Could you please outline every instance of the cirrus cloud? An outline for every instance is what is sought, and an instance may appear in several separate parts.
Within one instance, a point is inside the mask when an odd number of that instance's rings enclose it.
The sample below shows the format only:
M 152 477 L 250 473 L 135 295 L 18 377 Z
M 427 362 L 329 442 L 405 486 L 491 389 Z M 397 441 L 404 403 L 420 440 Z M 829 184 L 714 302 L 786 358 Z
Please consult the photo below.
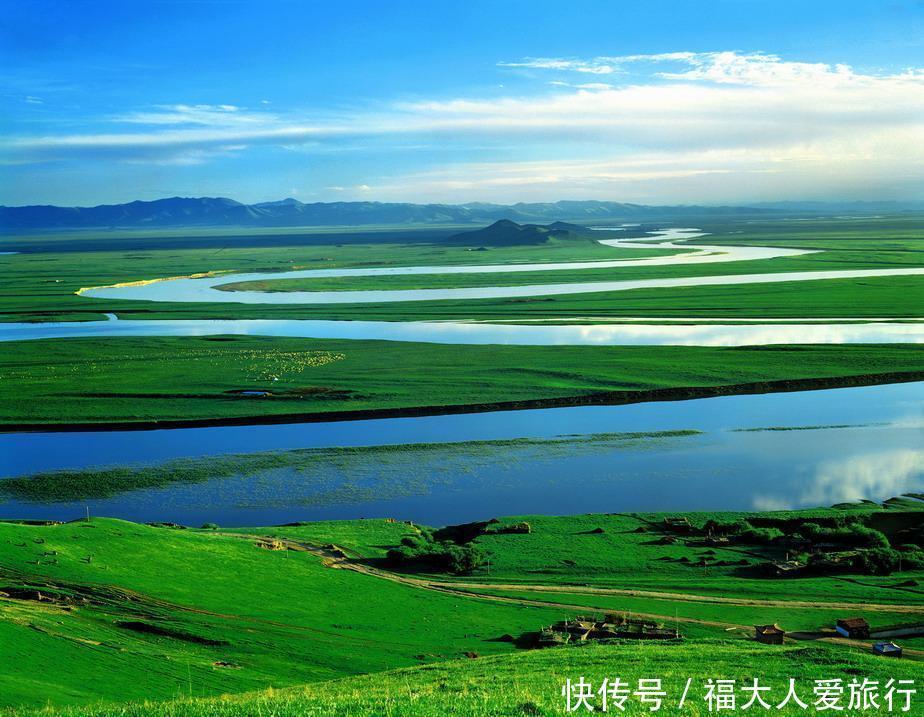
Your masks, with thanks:
M 578 191 L 586 195 L 626 191 L 634 183 L 646 197 L 665 186 L 687 200 L 697 185 L 720 197 L 723 187 L 741 192 L 743 184 L 754 198 L 778 198 L 786 188 L 830 186 L 840 192 L 870 190 L 903 197 L 921 193 L 924 161 L 924 68 L 908 68 L 887 72 L 862 72 L 846 65 L 789 61 L 770 53 L 687 52 L 578 58 L 528 58 L 498 63 L 504 71 L 525 70 L 546 75 L 531 91 L 499 97 L 456 97 L 397 102 L 335 114 L 313 111 L 250 109 L 232 104 L 174 104 L 135 109 L 99 120 L 101 124 L 127 124 L 131 130 L 4 137 L 0 143 L 4 164 L 75 160 L 190 163 L 274 147 L 318 148 L 370 141 L 402 154 L 409 143 L 436 143 L 446 147 L 498 147 L 505 161 L 452 163 L 422 155 L 419 172 L 380 177 L 377 183 L 390 193 L 408 186 L 407 196 L 465 190 L 471 197 L 486 196 L 503 186 L 560 195 Z M 607 82 L 571 82 L 589 75 L 606 76 Z

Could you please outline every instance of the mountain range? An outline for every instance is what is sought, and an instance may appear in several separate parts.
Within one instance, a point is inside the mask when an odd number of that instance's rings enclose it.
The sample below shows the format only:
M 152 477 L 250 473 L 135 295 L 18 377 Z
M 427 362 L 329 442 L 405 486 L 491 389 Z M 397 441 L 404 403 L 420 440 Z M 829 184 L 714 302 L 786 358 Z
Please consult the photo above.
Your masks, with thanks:
M 602 201 L 561 201 L 546 203 L 519 203 L 510 205 L 471 203 L 460 205 L 364 202 L 303 203 L 293 198 L 248 205 L 226 198 L 173 198 L 89 207 L 62 207 L 50 205 L 38 205 L 14 207 L 0 206 L 0 230 L 30 230 L 84 228 L 133 228 L 206 227 L 279 227 L 486 223 L 504 219 L 520 222 L 566 219 L 580 221 L 633 220 L 707 214 L 765 214 L 773 210 L 742 207 L 656 206 Z
M 398 225 L 483 224 L 503 219 L 519 222 L 567 220 L 587 222 L 665 220 L 676 217 L 717 216 L 757 216 L 784 213 L 861 213 L 873 211 L 921 211 L 923 202 L 790 202 L 762 203 L 746 206 L 646 205 L 596 200 L 535 203 L 495 204 L 491 203 L 431 204 L 368 202 L 328 202 L 304 203 L 293 198 L 247 205 L 228 198 L 196 198 L 174 197 L 155 200 L 89 207 L 63 207 L 50 205 L 0 206 L 0 230 L 32 230 L 100 228 L 255 227 L 280 227 Z

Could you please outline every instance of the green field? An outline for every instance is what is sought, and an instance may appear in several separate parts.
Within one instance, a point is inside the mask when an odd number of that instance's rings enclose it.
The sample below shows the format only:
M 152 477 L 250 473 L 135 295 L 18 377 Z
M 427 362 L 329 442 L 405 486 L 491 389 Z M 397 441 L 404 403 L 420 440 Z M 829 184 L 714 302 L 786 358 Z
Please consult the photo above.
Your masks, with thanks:
M 218 315 L 227 317 L 264 315 L 259 306 L 254 311 L 220 304 L 190 305 L 100 300 L 76 295 L 80 288 L 178 276 L 202 272 L 281 272 L 296 269 L 326 269 L 374 266 L 453 265 L 604 260 L 616 257 L 634 258 L 675 253 L 662 250 L 616 250 L 591 241 L 550 243 L 541 246 L 507 247 L 484 252 L 442 245 L 439 241 L 452 233 L 451 229 L 437 232 L 408 229 L 402 232 L 334 232 L 304 237 L 280 232 L 237 235 L 232 232 L 203 248 L 201 236 L 145 235 L 142 248 L 118 248 L 139 241 L 137 233 L 92 235 L 38 236 L 0 241 L 0 252 L 8 245 L 24 249 L 22 254 L 0 256 L 0 268 L 6 279 L 0 290 L 0 320 L 11 321 L 88 320 L 101 318 L 103 313 L 124 310 L 139 317 L 208 318 Z M 81 241 L 93 241 L 93 250 L 81 250 Z M 169 243 L 169 248 L 160 248 L 161 242 Z
M 210 238 L 209 247 L 198 246 L 203 236 L 116 234 L 11 238 L 0 246 L 21 247 L 29 253 L 0 257 L 5 283 L 0 289 L 0 321 L 93 320 L 113 311 L 123 318 L 312 318 L 400 320 L 449 319 L 533 320 L 589 317 L 650 316 L 805 317 L 878 316 L 919 317 L 924 281 L 920 277 L 815 282 L 765 287 L 715 287 L 599 293 L 529 299 L 454 300 L 325 306 L 271 304 L 175 303 L 97 299 L 75 295 L 80 288 L 207 272 L 227 272 L 232 285 L 234 273 L 379 266 L 491 264 L 634 258 L 666 253 L 657 249 L 615 249 L 584 240 L 475 251 L 441 242 L 455 230 L 406 230 L 399 232 L 340 232 L 301 234 L 261 232 Z M 924 267 L 924 242 L 919 215 L 866 221 L 829 219 L 806 222 L 705 221 L 701 225 L 713 235 L 689 243 L 784 246 L 819 251 L 802 257 L 719 264 L 488 274 L 377 277 L 275 281 L 276 288 L 325 289 L 400 288 L 521 284 L 823 270 L 912 267 Z M 81 251 L 81 242 L 95 241 L 93 251 Z
M 628 649 L 611 646 L 590 646 L 574 650 L 554 650 L 455 661 L 382 673 L 372 680 L 367 677 L 344 678 L 301 687 L 214 698 L 181 698 L 170 702 L 56 710 L 53 714 L 71 717 L 250 717 L 261 714 L 276 717 L 364 717 L 368 715 L 431 717 L 483 715 L 487 717 L 529 717 L 564 714 L 567 706 L 560 690 L 567 680 L 577 681 L 581 676 L 598 691 L 604 680 L 620 680 L 636 691 L 640 679 L 660 679 L 665 698 L 657 714 L 703 717 L 709 714 L 705 688 L 708 680 L 734 679 L 739 706 L 746 703 L 750 695 L 741 689 L 759 676 L 760 685 L 772 688 L 764 697 L 774 713 L 786 716 L 803 715 L 807 712 L 793 703 L 779 710 L 774 708 L 785 698 L 790 679 L 795 676 L 799 698 L 810 706 L 815 700 L 814 680 L 842 679 L 846 689 L 852 675 L 861 675 L 884 685 L 891 679 L 920 681 L 920 667 L 905 661 L 885 662 L 870 655 L 850 654 L 821 645 L 789 646 L 769 651 L 763 647 L 705 639 L 699 643 L 670 646 L 640 645 Z M 619 714 L 650 715 L 650 704 L 643 704 L 633 697 Z M 694 680 L 683 708 L 677 707 L 688 679 Z M 15 710 L 11 714 L 16 716 L 48 714 L 43 711 Z M 904 698 L 892 697 L 897 712 L 903 707 Z M 591 704 L 601 707 L 600 696 L 595 694 Z M 911 707 L 919 704 L 919 694 Z
M 560 688 L 566 678 L 593 675 L 597 680 L 618 667 L 623 678 L 658 677 L 673 685 L 679 678 L 758 678 L 769 684 L 791 677 L 804 680 L 849 676 L 921 676 L 920 652 L 909 650 L 906 661 L 886 664 L 866 653 L 865 643 L 830 640 L 832 620 L 861 613 L 875 626 L 924 620 L 924 567 L 883 576 L 854 575 L 776 580 L 763 577 L 755 566 L 781 555 L 782 547 L 745 545 L 716 549 L 707 572 L 699 565 L 704 549 L 683 539 L 664 544 L 663 515 L 526 516 L 444 534 L 460 536 L 467 530 L 489 559 L 468 576 L 397 572 L 382 568 L 387 549 L 430 532 L 424 526 L 385 520 L 309 523 L 275 528 L 195 529 L 149 526 L 99 518 L 59 525 L 0 524 L 0 645 L 16 647 L 0 674 L 0 703 L 17 709 L 102 704 L 73 714 L 298 714 L 362 714 L 373 705 L 378 714 L 465 714 L 477 704 L 488 714 L 507 714 L 529 700 L 540 714 L 559 712 Z M 653 616 L 680 629 L 686 638 L 681 644 L 625 643 L 526 651 L 501 636 L 519 637 L 559 619 L 602 610 Z M 922 503 L 910 499 L 829 509 L 768 514 L 689 514 L 694 531 L 710 520 L 793 525 L 858 520 L 897 541 L 906 529 L 920 524 Z M 808 634 L 779 648 L 754 644 L 751 625 L 773 622 Z M 118 703 L 210 696 L 312 683 L 300 689 L 200 702 L 122 707 Z M 529 534 L 496 532 L 503 527 L 527 521 Z M 341 681 L 346 676 L 396 669 L 409 670 Z
M 629 391 L 712 387 L 731 392 L 753 382 L 859 377 L 870 383 L 921 371 L 920 351 L 914 346 L 829 346 L 762 349 L 595 347 L 444 346 L 412 343 L 243 337 L 72 339 L 6 344 L 0 362 L 0 421 L 5 425 L 67 423 L 228 420 L 261 417 L 419 410 L 428 412 L 543 401 L 627 400 Z M 922 318 L 924 276 L 810 281 L 746 286 L 713 286 L 517 298 L 322 305 L 151 302 L 89 298 L 76 293 L 82 288 L 211 271 L 226 274 L 230 285 L 238 272 L 283 272 L 290 269 L 537 262 L 626 258 L 665 253 L 663 249 L 614 249 L 584 238 L 476 251 L 445 242 L 458 228 L 295 231 L 86 232 L 5 238 L 0 248 L 19 248 L 25 253 L 1 257 L 0 322 L 98 320 L 111 311 L 123 319 L 222 319 L 287 318 L 390 321 L 435 320 L 592 324 L 632 317 L 725 319 L 730 322 L 755 318 Z M 871 219 L 757 220 L 700 217 L 696 224 L 711 234 L 698 242 L 782 246 L 816 250 L 805 256 L 746 262 L 570 271 L 269 281 L 266 287 L 347 289 L 603 280 L 805 270 L 924 267 L 924 243 L 918 214 Z M 240 397 L 239 390 L 271 390 L 273 396 L 261 401 Z M 640 236 L 657 225 L 632 230 Z
M 915 345 L 881 345 L 734 347 L 461 346 L 381 341 L 295 339 L 235 336 L 227 337 L 54 339 L 8 343 L 0 357 L 0 424 L 127 423 L 173 420 L 201 420 L 342 413 L 360 417 L 374 411 L 428 408 L 433 412 L 550 401 L 561 405 L 639 400 L 656 397 L 651 391 L 704 390 L 734 394 L 744 384 L 818 379 L 818 386 L 850 385 L 852 376 L 866 383 L 918 378 L 924 373 L 924 353 Z M 240 390 L 269 390 L 272 396 L 253 398 L 239 395 Z
M 887 662 L 870 654 L 869 641 L 838 639 L 832 628 L 837 619 L 862 615 L 875 627 L 924 622 L 924 501 L 906 497 L 807 510 L 769 513 L 527 515 L 439 529 L 391 519 L 313 522 L 271 527 L 145 525 L 100 517 L 65 524 L 0 521 L 0 705 L 5 714 L 141 715 L 524 715 L 562 714 L 565 679 L 662 678 L 675 702 L 687 679 L 759 679 L 779 690 L 795 677 L 810 698 L 813 679 L 924 679 L 924 637 L 902 639 L 907 659 Z M 660 400 L 924 380 L 924 357 L 919 344 L 711 347 L 450 345 L 388 341 L 243 336 L 77 338 L 5 342 L 0 357 L 0 430 L 139 427 L 329 420 Z M 120 319 L 285 318 L 400 321 L 441 320 L 592 324 L 633 317 L 920 319 L 924 314 L 924 277 L 835 280 L 478 300 L 315 306 L 103 300 L 77 295 L 81 288 L 208 272 L 226 274 L 231 288 L 324 290 L 472 286 L 820 270 L 924 266 L 920 214 L 866 219 L 697 219 L 707 242 L 817 249 L 803 257 L 723 264 L 515 273 L 267 281 L 256 287 L 233 287 L 235 273 L 317 268 L 551 262 L 656 256 L 664 249 L 616 250 L 584 239 L 476 251 L 444 241 L 459 227 L 241 231 L 87 232 L 2 238 L 0 248 L 24 252 L 0 258 L 0 322 L 88 321 L 116 312 Z M 435 442 L 257 451 L 245 443 L 216 457 L 168 459 L 154 465 L 104 465 L 4 478 L 0 498 L 52 512 L 51 503 L 105 500 L 143 490 L 175 490 L 213 481 L 224 505 L 248 508 L 230 481 L 249 482 L 261 500 L 306 508 L 423 496 L 435 485 L 462 490 L 448 475 L 481 477 L 503 489 L 500 469 L 526 453 L 575 455 L 699 441 L 706 452 L 714 445 L 691 424 L 672 431 L 580 434 L 565 425 L 551 438 Z M 564 619 L 610 613 L 652 621 L 681 632 L 684 639 L 655 643 L 634 640 L 531 650 L 538 630 Z M 788 631 L 784 646 L 756 644 L 753 625 L 776 622 Z M 700 693 L 683 712 L 666 705 L 661 714 L 708 715 Z M 297 489 L 273 493 L 270 475 L 296 476 Z M 905 446 L 898 452 L 908 477 L 918 470 L 916 453 Z M 735 423 L 779 430 L 807 427 L 794 415 L 791 424 Z M 602 510 L 589 481 L 586 510 Z M 892 475 L 862 477 L 877 491 Z M 796 577 L 769 577 L 790 568 Z M 859 423 L 847 414 L 836 425 Z

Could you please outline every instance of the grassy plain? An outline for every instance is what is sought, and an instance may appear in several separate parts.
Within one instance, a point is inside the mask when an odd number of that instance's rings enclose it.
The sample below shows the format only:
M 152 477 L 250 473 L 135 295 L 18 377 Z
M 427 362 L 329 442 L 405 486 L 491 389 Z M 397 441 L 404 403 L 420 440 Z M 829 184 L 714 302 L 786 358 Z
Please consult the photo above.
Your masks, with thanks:
M 216 236 L 204 244 L 201 237 L 157 237 L 140 240 L 132 233 L 89 238 L 37 236 L 0 243 L 0 251 L 6 246 L 21 247 L 24 253 L 0 256 L 0 269 L 6 278 L 0 292 L 0 321 L 94 320 L 106 313 L 124 310 L 138 318 L 157 315 L 175 318 L 214 317 L 216 309 L 222 317 L 262 316 L 261 307 L 246 308 L 219 304 L 191 305 L 95 299 L 76 295 L 80 288 L 184 275 L 207 271 L 237 273 L 375 266 L 406 266 L 426 264 L 456 265 L 597 260 L 611 259 L 616 255 L 628 258 L 664 254 L 664 250 L 615 250 L 592 241 L 570 242 L 553 241 L 541 246 L 507 247 L 484 253 L 438 243 L 452 231 L 422 232 L 410 230 L 402 232 L 307 235 L 271 234 Z
M 547 245 L 497 248 L 479 252 L 440 243 L 456 229 L 306 233 L 265 232 L 226 236 L 119 234 L 10 238 L 0 243 L 0 248 L 19 248 L 28 253 L 0 257 L 5 280 L 0 290 L 0 321 L 92 320 L 112 311 L 124 318 L 311 318 L 399 320 L 454 319 L 530 320 L 550 318 L 689 315 L 750 316 L 918 316 L 915 304 L 924 284 L 918 277 L 880 281 L 828 282 L 770 287 L 734 287 L 607 293 L 538 298 L 317 306 L 211 303 L 170 303 L 95 299 L 74 294 L 81 288 L 210 271 L 232 273 L 317 268 L 520 263 L 633 258 L 666 252 L 658 249 L 614 249 L 589 241 L 551 241 Z M 427 286 L 563 282 L 769 272 L 924 266 L 924 242 L 919 214 L 873 220 L 833 219 L 806 221 L 707 221 L 699 225 L 713 234 L 700 242 L 785 246 L 821 251 L 800 257 L 720 264 L 454 276 L 446 275 L 424 277 Z M 393 277 L 311 280 L 311 288 L 411 287 L 421 285 L 421 277 Z
M 817 280 L 808 282 L 787 282 L 733 286 L 678 287 L 670 289 L 638 289 L 619 292 L 590 292 L 583 294 L 500 300 L 470 300 L 463 303 L 457 300 L 414 302 L 417 309 L 402 303 L 400 312 L 407 306 L 413 320 L 460 318 L 465 317 L 496 321 L 546 323 L 567 320 L 577 323 L 595 323 L 629 317 L 681 318 L 685 317 L 743 319 L 756 317 L 774 319 L 799 318 L 921 318 L 924 310 L 924 276 L 895 276 L 854 279 Z M 311 290 L 351 290 L 359 288 L 350 280 L 284 280 L 224 285 L 246 290 L 282 291 Z M 366 289 L 433 288 L 416 277 L 383 277 L 383 281 L 361 282 Z M 541 272 L 519 275 L 481 275 L 482 280 L 466 285 L 491 286 L 504 285 L 494 277 L 518 277 L 516 283 L 542 283 Z M 377 305 L 365 316 L 388 321 L 388 305 Z M 338 316 L 345 310 L 334 304 L 329 311 Z M 571 281 L 593 280 L 575 273 Z M 560 282 L 564 277 L 548 275 L 545 280 Z M 601 280 L 619 278 L 611 274 Z M 443 304 L 454 304 L 452 311 Z
M 231 337 L 77 338 L 4 343 L 0 363 L 0 424 L 127 423 L 346 413 L 359 417 L 371 411 L 428 407 L 445 411 L 547 399 L 569 402 L 640 400 L 654 390 L 713 388 L 731 393 L 742 384 L 799 379 L 831 380 L 830 386 L 847 377 L 871 377 L 900 374 L 912 379 L 924 372 L 924 354 L 915 345 L 880 345 L 735 347 L 461 346 L 380 341 L 322 340 L 235 336 Z M 271 391 L 268 397 L 240 396 L 243 390 Z

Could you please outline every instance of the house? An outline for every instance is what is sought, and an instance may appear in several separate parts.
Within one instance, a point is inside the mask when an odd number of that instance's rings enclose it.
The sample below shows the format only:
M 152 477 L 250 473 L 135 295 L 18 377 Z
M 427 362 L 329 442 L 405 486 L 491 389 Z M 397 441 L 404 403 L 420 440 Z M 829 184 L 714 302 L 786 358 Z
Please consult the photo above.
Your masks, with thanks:
M 582 641 L 586 640 L 594 629 L 595 622 L 579 619 L 572 621 L 563 621 L 552 626 L 552 630 L 568 633 L 571 640 L 575 640 Z
M 616 614 L 607 616 L 602 622 L 593 618 L 583 617 L 557 622 L 540 632 L 538 646 L 548 646 L 554 644 L 556 640 L 569 643 L 582 642 L 588 640 L 629 639 L 647 640 L 658 639 L 679 639 L 683 636 L 675 629 L 668 629 L 652 621 L 627 618 Z M 563 639 L 551 637 L 551 633 L 563 635 Z
M 551 628 L 545 628 L 540 631 L 537 641 L 537 647 L 551 647 L 566 644 L 570 641 L 570 635 L 565 632 L 557 631 Z
M 766 644 L 780 645 L 784 643 L 785 631 L 776 624 L 755 626 L 755 636 L 757 641 Z
M 796 561 L 788 561 L 784 562 L 778 562 L 765 564 L 763 568 L 766 573 L 775 577 L 794 577 L 804 572 L 806 566 Z
M 902 648 L 894 643 L 892 642 L 882 642 L 873 644 L 873 653 L 881 656 L 901 658 L 903 653 Z
M 664 525 L 667 530 L 684 533 L 690 532 L 692 526 L 686 517 L 666 517 L 664 520 Z
M 853 639 L 870 639 L 870 627 L 866 620 L 860 617 L 852 618 L 837 620 L 836 627 L 836 631 L 841 635 Z
M 812 546 L 811 540 L 798 535 L 789 535 L 791 536 L 786 536 L 780 541 L 780 545 L 785 548 L 795 551 L 804 552 L 811 550 Z

